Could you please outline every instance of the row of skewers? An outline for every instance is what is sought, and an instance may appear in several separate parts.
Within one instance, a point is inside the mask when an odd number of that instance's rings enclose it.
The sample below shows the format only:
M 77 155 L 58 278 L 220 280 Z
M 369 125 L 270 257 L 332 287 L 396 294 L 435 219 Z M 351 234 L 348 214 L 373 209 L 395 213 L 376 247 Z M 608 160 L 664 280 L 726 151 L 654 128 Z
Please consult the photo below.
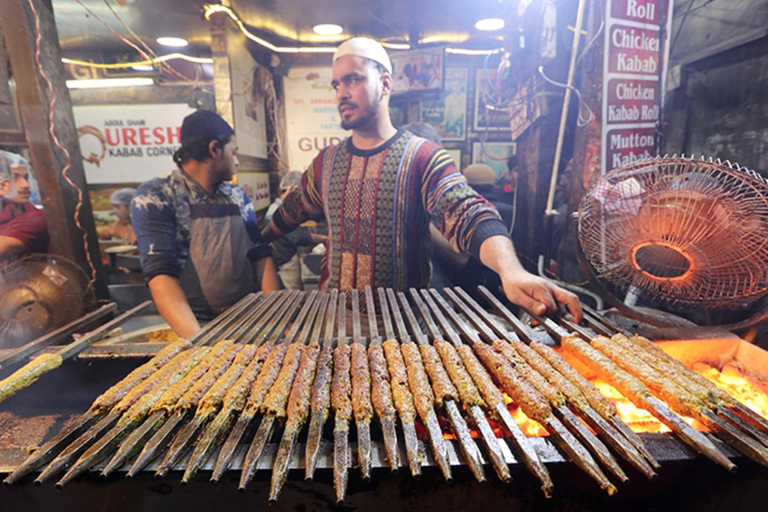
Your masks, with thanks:
M 195 339 L 173 343 L 98 398 L 80 420 L 39 449 L 5 481 L 10 484 L 48 464 L 35 481 L 42 482 L 65 471 L 56 485 L 62 486 L 111 456 L 101 472 L 105 477 L 130 462 L 129 477 L 159 459 L 155 473 L 163 476 L 191 453 L 181 481 L 189 482 L 220 446 L 210 479 L 217 482 L 233 464 L 239 444 L 247 444 L 239 486 L 243 490 L 253 478 L 265 448 L 280 425 L 283 432 L 273 466 L 269 500 L 277 500 L 299 437 L 306 425 L 305 477 L 314 476 L 325 423 L 333 416 L 334 485 L 339 502 L 345 498 L 351 460 L 349 434 L 355 428 L 357 465 L 364 479 L 371 477 L 371 423 L 379 420 L 389 467 L 401 468 L 397 423 L 401 428 L 406 468 L 416 477 L 422 469 L 416 424 L 423 424 L 432 456 L 446 479 L 452 479 L 448 450 L 438 416 L 446 418 L 463 458 L 477 480 L 484 481 L 486 460 L 503 482 L 511 479 L 501 442 L 492 429 L 489 418 L 502 427 L 514 455 L 538 480 L 545 495 L 550 496 L 554 489 L 549 472 L 508 410 L 502 390 L 531 418 L 545 427 L 553 444 L 610 495 L 617 491 L 612 481 L 625 482 L 628 478 L 617 457 L 651 480 L 659 466 L 638 435 L 620 420 L 613 406 L 554 349 L 533 339 L 529 329 L 484 288 L 481 292 L 517 334 L 510 332 L 462 290 L 410 290 L 410 302 L 404 293 L 377 289 L 378 308 L 371 288 L 364 295 L 369 337 L 362 338 L 359 292 L 351 291 L 352 338 L 347 337 L 347 294 L 286 291 L 248 297 L 212 323 Z M 766 465 L 767 422 L 674 360 L 642 337 L 600 336 L 560 318 L 573 333 L 547 318 L 539 320 L 573 354 L 640 406 L 660 418 L 681 440 L 730 470 L 736 467 L 714 443 L 664 406 L 645 387 L 644 381 L 678 412 L 703 418 L 713 432 L 754 460 Z M 588 315 L 592 328 L 608 335 L 611 328 Z

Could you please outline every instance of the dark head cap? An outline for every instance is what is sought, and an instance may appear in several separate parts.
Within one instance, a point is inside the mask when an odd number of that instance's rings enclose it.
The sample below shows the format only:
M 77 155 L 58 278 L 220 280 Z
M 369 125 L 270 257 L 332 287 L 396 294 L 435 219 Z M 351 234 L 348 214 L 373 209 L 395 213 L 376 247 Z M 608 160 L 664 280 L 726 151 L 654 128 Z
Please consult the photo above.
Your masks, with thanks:
M 206 140 L 219 139 L 234 134 L 234 130 L 221 116 L 214 112 L 205 110 L 201 110 L 191 114 L 184 118 L 181 129 L 181 136 L 180 138 L 182 146 L 186 146 L 196 142 Z

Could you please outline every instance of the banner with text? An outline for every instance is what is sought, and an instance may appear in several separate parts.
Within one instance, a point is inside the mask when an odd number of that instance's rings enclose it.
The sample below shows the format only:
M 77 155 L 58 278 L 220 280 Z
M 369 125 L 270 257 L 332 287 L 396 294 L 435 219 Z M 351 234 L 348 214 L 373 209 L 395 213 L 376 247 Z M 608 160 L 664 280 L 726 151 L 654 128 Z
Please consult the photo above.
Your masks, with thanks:
M 332 79 L 332 69 L 330 65 L 322 67 L 293 67 L 284 81 L 285 105 L 287 124 L 287 135 L 290 159 L 290 169 L 304 171 L 319 151 L 329 145 L 337 143 L 352 133 L 341 129 L 335 94 L 330 84 Z
M 87 181 L 92 184 L 113 183 L 139 183 L 167 173 L 176 168 L 171 155 L 180 147 L 180 131 L 183 118 L 195 111 L 185 104 L 116 105 L 94 106 L 74 106 L 73 110 Z
M 603 77 L 602 132 L 602 174 L 614 169 L 654 155 L 655 127 L 660 115 L 660 104 L 663 99 L 669 52 L 669 36 L 672 18 L 672 3 L 665 0 L 609 0 L 605 28 L 605 43 Z M 660 26 L 662 19 L 665 25 L 662 43 Z

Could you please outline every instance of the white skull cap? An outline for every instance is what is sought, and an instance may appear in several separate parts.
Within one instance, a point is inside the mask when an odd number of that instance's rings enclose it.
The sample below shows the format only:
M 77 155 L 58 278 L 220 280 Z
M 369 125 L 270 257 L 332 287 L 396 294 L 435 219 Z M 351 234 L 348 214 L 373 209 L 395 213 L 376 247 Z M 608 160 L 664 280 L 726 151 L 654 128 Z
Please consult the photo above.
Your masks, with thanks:
M 380 64 L 391 74 L 392 72 L 392 66 L 391 61 L 384 47 L 378 42 L 372 39 L 360 37 L 356 37 L 346 41 L 340 45 L 334 54 L 333 58 L 333 62 L 342 57 L 348 55 L 353 55 L 369 59 Z

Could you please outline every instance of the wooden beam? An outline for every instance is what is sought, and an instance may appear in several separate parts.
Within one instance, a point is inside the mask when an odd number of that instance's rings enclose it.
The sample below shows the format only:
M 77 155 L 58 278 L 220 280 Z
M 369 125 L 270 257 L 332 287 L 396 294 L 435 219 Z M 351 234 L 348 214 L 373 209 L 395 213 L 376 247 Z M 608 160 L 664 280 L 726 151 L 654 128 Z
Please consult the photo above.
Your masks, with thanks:
M 51 252 L 68 258 L 78 263 L 89 276 L 95 274 L 95 291 L 100 298 L 106 298 L 108 294 L 105 274 L 101 264 L 97 237 L 69 94 L 66 84 L 58 37 L 51 4 L 48 0 L 0 0 L 0 29 L 7 45 L 6 49 L 17 88 L 19 106 L 35 176 L 39 183 L 50 240 Z M 54 132 L 59 142 L 70 154 L 69 166 L 64 152 L 56 144 L 49 131 L 49 120 L 52 113 L 54 121 Z M 83 193 L 80 199 L 78 192 L 66 179 L 63 172 L 66 168 L 69 180 Z M 83 231 L 77 228 L 74 220 L 77 211 Z M 36 56 L 36 38 L 40 36 L 39 54 Z M 50 87 L 43 76 L 43 72 L 49 78 Z

